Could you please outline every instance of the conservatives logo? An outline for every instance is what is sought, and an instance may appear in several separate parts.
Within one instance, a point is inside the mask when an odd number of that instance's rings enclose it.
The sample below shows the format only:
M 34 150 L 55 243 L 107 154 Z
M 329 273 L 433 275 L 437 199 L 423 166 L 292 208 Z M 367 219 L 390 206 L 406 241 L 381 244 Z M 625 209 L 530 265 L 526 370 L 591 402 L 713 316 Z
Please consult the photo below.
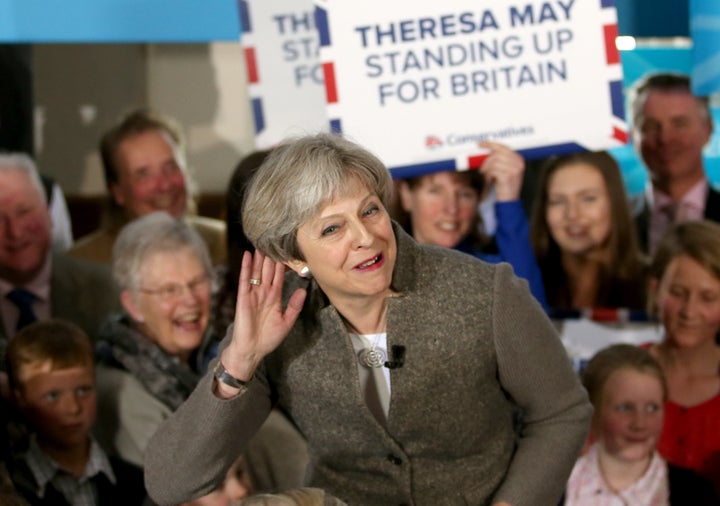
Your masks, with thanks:
M 445 147 L 450 148 L 469 145 L 473 148 L 477 148 L 477 143 L 483 141 L 490 140 L 500 142 L 507 141 L 507 139 L 532 136 L 535 132 L 534 127 L 530 125 L 525 125 L 514 127 L 508 127 L 498 130 L 479 132 L 467 134 L 449 133 L 443 138 L 433 135 L 427 135 L 424 142 L 426 150 L 433 150 Z
M 431 135 L 430 135 L 426 137 L 425 143 L 425 147 L 428 149 L 435 149 L 443 146 L 443 142 L 439 137 Z

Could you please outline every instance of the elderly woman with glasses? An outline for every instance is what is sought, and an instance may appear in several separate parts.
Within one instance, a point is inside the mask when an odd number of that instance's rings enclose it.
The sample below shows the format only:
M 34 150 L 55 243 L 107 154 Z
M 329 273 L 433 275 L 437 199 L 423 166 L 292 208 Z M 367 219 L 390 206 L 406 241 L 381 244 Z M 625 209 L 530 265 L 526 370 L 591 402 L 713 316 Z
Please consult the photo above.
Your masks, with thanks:
M 167 418 L 191 393 L 204 370 L 205 349 L 212 341 L 207 333 L 211 296 L 212 267 L 207 247 L 198 232 L 161 210 L 139 218 L 123 228 L 113 249 L 113 275 L 121 292 L 121 302 L 125 310 L 124 314 L 111 316 L 99 331 L 98 356 L 101 367 L 98 373 L 99 425 L 100 434 L 120 456 L 141 466 L 147 441 L 163 419 Z
M 149 442 L 145 471 L 149 493 L 158 504 L 174 504 L 209 491 L 221 480 L 232 456 L 242 449 L 276 403 L 286 411 L 308 441 L 311 459 L 306 482 L 352 505 L 410 504 L 419 505 L 547 505 L 557 503 L 588 430 L 591 408 L 550 321 L 528 289 L 507 264 L 492 265 L 454 250 L 418 244 L 389 218 L 386 208 L 393 188 L 389 172 L 377 158 L 359 146 L 336 136 L 323 134 L 290 141 L 274 149 L 250 182 L 243 208 L 243 225 L 257 252 L 243 257 L 234 325 L 211 372 L 204 377 L 188 400 L 160 428 Z M 523 413 L 521 431 L 513 424 L 519 410 Z

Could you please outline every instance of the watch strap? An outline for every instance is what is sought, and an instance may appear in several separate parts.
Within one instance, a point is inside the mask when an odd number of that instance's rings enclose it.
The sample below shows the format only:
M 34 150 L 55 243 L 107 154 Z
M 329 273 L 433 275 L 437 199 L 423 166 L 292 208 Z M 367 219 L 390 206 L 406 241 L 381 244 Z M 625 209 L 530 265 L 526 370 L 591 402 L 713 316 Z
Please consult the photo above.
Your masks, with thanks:
M 229 373 L 225 368 L 219 359 L 214 369 L 214 375 L 217 380 L 231 387 L 239 389 L 245 387 L 250 380 L 246 381 L 241 380 L 236 378 Z

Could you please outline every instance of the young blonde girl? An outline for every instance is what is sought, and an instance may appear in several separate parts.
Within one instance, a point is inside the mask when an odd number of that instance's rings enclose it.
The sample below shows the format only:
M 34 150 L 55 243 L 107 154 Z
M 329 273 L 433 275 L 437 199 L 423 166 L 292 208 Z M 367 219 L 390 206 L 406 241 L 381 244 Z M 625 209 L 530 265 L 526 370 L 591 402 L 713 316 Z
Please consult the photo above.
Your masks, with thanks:
M 565 506 L 611 506 L 632 505 L 645 506 L 686 505 L 716 505 L 718 500 L 710 484 L 691 471 L 668 464 L 655 449 L 662 430 L 664 405 L 667 395 L 667 387 L 661 367 L 646 350 L 628 344 L 617 344 L 600 351 L 588 363 L 583 373 L 583 381 L 595 409 L 592 426 L 593 443 L 586 454 L 578 460 L 569 478 L 565 500 Z

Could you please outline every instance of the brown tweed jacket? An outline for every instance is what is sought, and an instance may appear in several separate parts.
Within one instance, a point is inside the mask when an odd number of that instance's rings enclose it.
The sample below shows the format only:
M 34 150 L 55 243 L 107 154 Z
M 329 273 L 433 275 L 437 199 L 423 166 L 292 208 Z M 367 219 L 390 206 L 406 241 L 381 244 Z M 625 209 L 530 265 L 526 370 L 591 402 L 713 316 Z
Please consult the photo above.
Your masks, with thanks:
M 339 315 L 313 282 L 302 316 L 288 337 L 267 359 L 245 391 L 226 402 L 212 395 L 212 375 L 206 376 L 189 399 L 155 434 L 146 453 L 146 483 L 151 496 L 161 504 L 173 504 L 210 491 L 276 402 L 286 410 L 308 440 L 311 456 L 308 484 L 322 488 L 352 505 L 482 505 L 503 499 L 515 506 L 556 505 L 587 433 L 591 409 L 553 327 L 528 290 L 526 282 L 516 278 L 508 264 L 488 265 L 468 255 L 445 249 L 419 246 L 396 226 L 398 253 L 392 286 L 402 296 L 391 299 L 388 314 L 388 346 L 403 345 L 406 349 L 404 366 L 391 370 L 392 393 L 387 427 L 378 423 L 366 406 L 358 381 L 355 352 Z M 513 429 L 513 413 L 523 411 L 523 429 L 518 436 Z M 298 282 L 296 275 L 288 274 L 289 286 Z

